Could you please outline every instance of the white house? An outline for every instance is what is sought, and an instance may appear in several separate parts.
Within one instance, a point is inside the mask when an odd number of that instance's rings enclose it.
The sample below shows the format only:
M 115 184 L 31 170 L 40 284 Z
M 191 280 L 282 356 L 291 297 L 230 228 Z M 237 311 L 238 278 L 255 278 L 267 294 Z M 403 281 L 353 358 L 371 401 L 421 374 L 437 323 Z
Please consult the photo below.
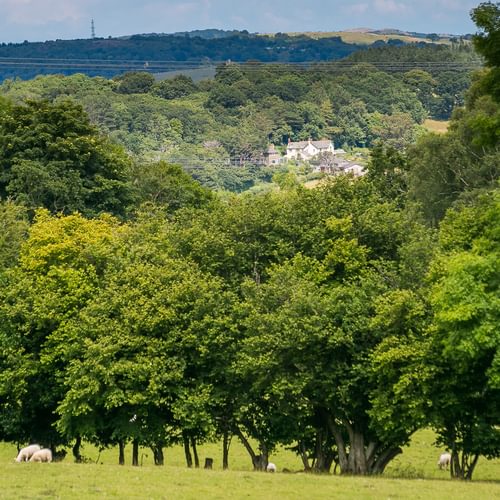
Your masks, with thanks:
M 332 141 L 328 140 L 315 141 L 309 140 L 307 141 L 293 142 L 289 142 L 287 146 L 286 157 L 288 159 L 308 160 L 321 153 L 329 152 L 333 154 L 335 153 Z

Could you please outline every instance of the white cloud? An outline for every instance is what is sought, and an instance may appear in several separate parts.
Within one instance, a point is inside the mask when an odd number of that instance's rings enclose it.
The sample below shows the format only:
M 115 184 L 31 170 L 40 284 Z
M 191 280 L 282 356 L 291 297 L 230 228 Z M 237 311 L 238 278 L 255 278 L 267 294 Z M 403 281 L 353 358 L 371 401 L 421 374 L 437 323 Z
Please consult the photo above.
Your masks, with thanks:
M 400 14 L 408 12 L 410 10 L 408 6 L 402 2 L 398 2 L 394 0 L 374 0 L 374 6 L 377 11 L 386 14 Z
M 0 16 L 10 23 L 21 25 L 41 25 L 52 22 L 71 21 L 75 21 L 86 15 L 81 5 L 77 2 L 70 2 L 66 0 L 0 0 Z
M 471 2 L 465 2 L 462 0 L 438 0 L 438 2 L 439 6 L 443 8 L 448 10 L 459 11 L 467 12 L 468 8 L 471 6 Z M 476 2 L 472 2 L 473 5 Z M 446 14 L 446 11 L 445 13 L 442 14 Z M 466 5 L 463 4 L 465 3 Z
M 361 15 L 365 14 L 368 10 L 370 6 L 366 3 L 360 3 L 358 4 L 353 4 L 348 6 L 343 9 L 346 12 L 350 14 L 357 15 Z

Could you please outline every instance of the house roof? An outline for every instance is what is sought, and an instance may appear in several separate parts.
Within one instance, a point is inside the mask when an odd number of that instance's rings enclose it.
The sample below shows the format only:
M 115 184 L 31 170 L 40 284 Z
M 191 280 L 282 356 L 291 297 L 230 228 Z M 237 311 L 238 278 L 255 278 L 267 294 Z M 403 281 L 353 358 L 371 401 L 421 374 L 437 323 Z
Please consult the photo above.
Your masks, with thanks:
M 287 146 L 287 149 L 302 149 L 306 148 L 309 144 L 309 143 L 313 145 L 318 149 L 326 149 L 332 145 L 330 144 L 332 144 L 330 140 L 321 140 L 319 141 L 305 141 L 293 142 L 289 142 Z

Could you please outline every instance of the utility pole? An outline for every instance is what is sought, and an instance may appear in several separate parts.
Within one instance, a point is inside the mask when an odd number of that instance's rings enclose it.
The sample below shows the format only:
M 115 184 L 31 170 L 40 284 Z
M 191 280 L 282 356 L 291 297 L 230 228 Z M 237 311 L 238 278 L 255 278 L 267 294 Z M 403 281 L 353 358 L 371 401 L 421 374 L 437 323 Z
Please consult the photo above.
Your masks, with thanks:
M 94 19 L 92 17 L 91 22 L 91 37 L 92 39 L 96 38 L 95 31 Z

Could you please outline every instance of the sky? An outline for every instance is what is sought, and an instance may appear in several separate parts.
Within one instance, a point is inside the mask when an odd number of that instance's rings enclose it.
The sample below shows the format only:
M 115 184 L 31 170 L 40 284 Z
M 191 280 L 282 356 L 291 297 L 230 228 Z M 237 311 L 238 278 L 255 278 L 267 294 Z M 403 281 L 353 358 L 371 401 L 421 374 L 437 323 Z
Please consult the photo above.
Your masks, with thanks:
M 91 38 L 91 20 L 94 19 L 95 31 L 97 37 L 119 36 L 142 33 L 169 33 L 210 28 L 247 30 L 251 32 L 267 33 L 309 31 L 333 31 L 363 27 L 376 29 L 389 28 L 428 33 L 441 33 L 464 34 L 477 31 L 469 16 L 470 9 L 480 4 L 480 0 L 243 0 L 10 0 L 0 0 L 0 42 L 42 41 L 60 39 Z

